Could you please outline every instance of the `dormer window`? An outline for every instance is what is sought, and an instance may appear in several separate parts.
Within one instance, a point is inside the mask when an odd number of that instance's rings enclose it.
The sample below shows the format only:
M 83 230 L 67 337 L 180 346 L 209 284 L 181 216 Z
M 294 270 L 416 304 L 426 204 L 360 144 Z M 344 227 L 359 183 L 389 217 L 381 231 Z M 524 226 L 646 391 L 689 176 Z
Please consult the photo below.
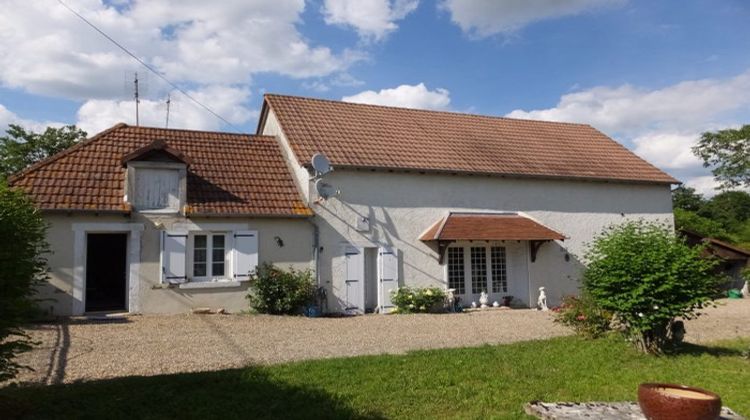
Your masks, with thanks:
M 135 182 L 132 203 L 137 210 L 142 211 L 154 211 L 156 210 L 178 212 L 180 209 L 180 170 L 167 168 L 139 167 L 136 166 L 135 173 Z
M 156 140 L 150 144 L 127 155 L 122 160 L 123 164 L 127 169 L 127 180 L 125 200 L 131 204 L 136 211 L 158 213 L 178 213 L 185 204 L 187 169 L 190 163 L 188 158 L 181 153 L 171 148 L 162 140 Z

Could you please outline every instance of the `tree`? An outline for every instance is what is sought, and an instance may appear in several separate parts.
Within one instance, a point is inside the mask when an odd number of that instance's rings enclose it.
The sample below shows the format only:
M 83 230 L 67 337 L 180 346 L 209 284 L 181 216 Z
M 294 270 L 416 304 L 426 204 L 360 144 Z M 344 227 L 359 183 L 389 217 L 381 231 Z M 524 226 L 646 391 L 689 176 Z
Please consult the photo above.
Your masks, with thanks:
M 21 352 L 28 351 L 33 343 L 21 327 L 29 319 L 35 307 L 34 294 L 36 286 L 46 278 L 46 260 L 43 255 L 49 250 L 45 241 L 46 224 L 28 196 L 21 191 L 9 188 L 4 181 L 0 180 L 0 254 L 0 382 L 14 377 L 22 366 L 13 361 L 14 357 Z
M 725 191 L 715 196 L 704 205 L 696 214 L 713 220 L 719 223 L 728 231 L 736 231 L 750 216 L 750 194 L 743 191 Z
M 597 236 L 585 255 L 588 265 L 584 273 L 584 292 L 589 294 L 602 309 L 612 312 L 624 328 L 624 332 L 640 350 L 650 353 L 661 353 L 668 345 L 680 340 L 679 334 L 675 334 L 675 319 L 679 317 L 687 319 L 697 316 L 697 311 L 707 305 L 716 293 L 719 280 L 713 272 L 716 261 L 702 257 L 703 247 L 692 247 L 663 224 L 635 221 L 608 228 Z
M 672 191 L 673 208 L 695 212 L 702 208 L 706 201 L 702 195 L 697 193 L 695 189 L 681 185 L 673 190 Z
M 73 125 L 66 126 L 59 128 L 49 127 L 41 134 L 26 130 L 18 125 L 10 124 L 5 136 L 0 137 L 0 178 L 5 178 L 24 169 L 30 165 L 68 148 L 86 137 L 87 133 Z
M 697 145 L 693 147 L 693 153 L 702 159 L 705 167 L 713 167 L 712 172 L 717 181 L 721 182 L 721 188 L 730 188 L 740 186 L 750 186 L 750 125 L 745 125 L 738 129 L 726 129 L 713 132 L 704 132 Z
M 708 237 L 728 241 L 733 241 L 732 235 L 724 229 L 721 223 L 716 221 L 699 215 L 693 212 L 677 208 L 674 211 L 675 225 L 678 230 L 682 229 L 696 233 L 704 237 Z

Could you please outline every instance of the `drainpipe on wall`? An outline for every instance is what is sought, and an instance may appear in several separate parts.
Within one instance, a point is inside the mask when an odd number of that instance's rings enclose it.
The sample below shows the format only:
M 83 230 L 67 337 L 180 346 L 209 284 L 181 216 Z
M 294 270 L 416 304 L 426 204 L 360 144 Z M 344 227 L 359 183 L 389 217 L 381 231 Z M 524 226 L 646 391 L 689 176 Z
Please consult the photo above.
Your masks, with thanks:
M 322 288 L 325 290 L 324 286 L 321 283 L 321 278 L 319 273 L 320 261 L 320 249 L 319 228 L 317 224 L 314 220 L 314 215 L 312 219 L 307 219 L 313 228 L 313 249 L 314 269 L 316 284 L 319 289 Z M 326 297 L 325 304 L 325 308 L 321 306 L 321 312 L 327 312 L 328 308 L 327 299 Z

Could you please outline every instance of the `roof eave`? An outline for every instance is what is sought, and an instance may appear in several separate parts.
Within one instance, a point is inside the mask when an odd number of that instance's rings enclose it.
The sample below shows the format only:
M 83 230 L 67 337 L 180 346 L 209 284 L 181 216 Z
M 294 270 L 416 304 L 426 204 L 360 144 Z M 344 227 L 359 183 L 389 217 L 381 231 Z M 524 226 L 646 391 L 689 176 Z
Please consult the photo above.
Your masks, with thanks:
M 307 219 L 313 217 L 315 214 L 292 214 L 294 213 L 286 214 L 262 213 L 249 213 L 243 212 L 233 213 L 223 212 L 225 213 L 211 212 L 192 212 L 185 216 L 188 218 L 269 218 L 292 219 Z
M 38 208 L 43 213 L 59 213 L 92 214 L 101 214 L 124 215 L 129 215 L 133 212 L 129 210 L 111 209 L 93 209 L 71 208 Z
M 506 173 L 484 172 L 432 168 L 404 167 L 371 166 L 355 165 L 348 165 L 332 162 L 336 169 L 387 171 L 392 172 L 416 172 L 479 176 L 537 179 L 568 180 L 583 181 L 621 183 L 651 184 L 662 185 L 680 185 L 682 182 L 674 178 L 667 180 L 628 179 L 624 178 L 604 178 L 600 177 L 553 175 L 543 175 L 516 173 Z M 309 164 L 301 165 L 306 168 Z

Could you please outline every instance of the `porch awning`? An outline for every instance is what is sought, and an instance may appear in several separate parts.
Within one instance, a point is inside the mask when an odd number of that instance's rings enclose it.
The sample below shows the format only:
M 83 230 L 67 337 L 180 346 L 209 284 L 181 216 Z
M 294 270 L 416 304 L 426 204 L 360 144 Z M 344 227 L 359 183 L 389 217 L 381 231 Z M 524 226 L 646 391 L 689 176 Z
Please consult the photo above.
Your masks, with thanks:
M 538 249 L 545 242 L 555 240 L 564 240 L 565 236 L 530 219 L 515 213 L 465 213 L 451 212 L 449 215 L 437 221 L 420 236 L 421 241 L 437 244 L 438 258 L 439 263 L 442 264 L 445 251 L 449 244 L 456 241 L 491 241 L 516 240 L 529 242 L 531 262 L 535 262 Z
M 488 241 L 497 240 L 516 240 L 533 241 L 564 240 L 565 236 L 540 224 L 531 219 L 515 213 L 456 213 L 452 212 L 446 217 L 436 222 L 419 239 L 423 241 L 443 241 L 476 240 Z

